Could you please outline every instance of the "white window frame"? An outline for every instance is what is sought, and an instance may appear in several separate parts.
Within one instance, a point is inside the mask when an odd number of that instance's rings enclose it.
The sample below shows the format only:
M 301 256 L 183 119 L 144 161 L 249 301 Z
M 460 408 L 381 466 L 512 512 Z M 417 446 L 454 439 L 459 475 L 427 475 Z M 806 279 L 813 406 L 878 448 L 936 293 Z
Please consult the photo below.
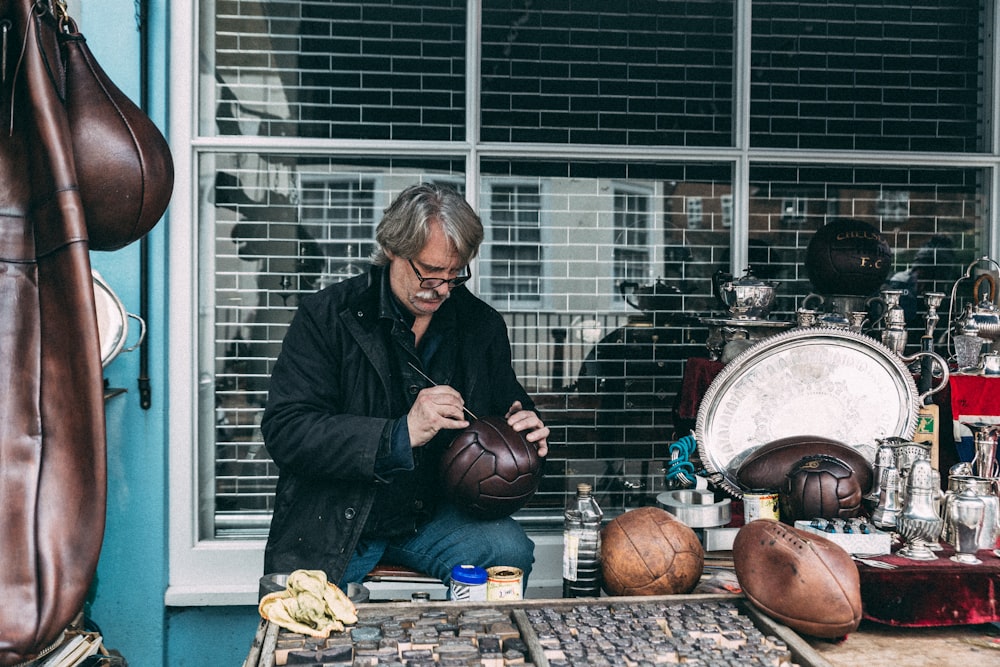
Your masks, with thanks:
M 330 154 L 336 151 L 388 155 L 392 151 L 425 150 L 406 143 L 394 146 L 381 142 L 323 142 L 266 138 L 201 136 L 198 132 L 198 95 L 211 95 L 212 78 L 198 75 L 200 50 L 213 48 L 198 41 L 200 18 L 198 0 L 173 0 L 170 5 L 169 136 L 174 155 L 175 179 L 168 231 L 168 410 L 166 421 L 168 444 L 168 579 L 164 599 L 167 606 L 241 605 L 256 604 L 258 579 L 262 573 L 264 540 L 209 540 L 198 534 L 199 492 L 211 492 L 214 471 L 201 469 L 199 428 L 214 428 L 214 424 L 198 425 L 199 400 L 214 401 L 213 378 L 199 378 L 199 332 L 212 313 L 210 307 L 199 311 L 200 304 L 212 301 L 199 293 L 198 272 L 212 270 L 212 252 L 199 253 L 201 208 L 210 204 L 200 196 L 209 189 L 196 182 L 201 150 L 234 152 L 269 150 L 298 151 Z M 709 162 L 729 161 L 734 168 L 731 268 L 745 267 L 750 159 L 824 161 L 828 163 L 934 164 L 982 167 L 990 172 L 985 189 L 990 206 L 988 254 L 1000 257 L 1000 234 L 996 234 L 1000 183 L 1000 104 L 990 106 L 991 152 L 966 155 L 931 156 L 831 151 L 750 151 L 748 133 L 750 84 L 750 2 L 738 3 L 735 58 L 735 147 L 707 150 L 674 149 L 629 151 L 640 159 L 686 159 Z M 479 157 L 488 156 L 563 158 L 575 152 L 562 145 L 490 146 L 478 143 L 478 55 L 479 3 L 471 2 L 468 17 L 467 117 L 469 126 L 465 140 L 441 147 L 441 153 L 466 156 L 467 198 L 474 207 L 479 207 Z M 984 95 L 999 87 L 1000 67 L 994 66 L 987 76 Z M 617 146 L 591 149 L 585 156 L 622 157 Z M 992 11 L 989 32 L 1000 35 L 1000 18 Z M 996 39 L 987 62 L 1000 62 Z

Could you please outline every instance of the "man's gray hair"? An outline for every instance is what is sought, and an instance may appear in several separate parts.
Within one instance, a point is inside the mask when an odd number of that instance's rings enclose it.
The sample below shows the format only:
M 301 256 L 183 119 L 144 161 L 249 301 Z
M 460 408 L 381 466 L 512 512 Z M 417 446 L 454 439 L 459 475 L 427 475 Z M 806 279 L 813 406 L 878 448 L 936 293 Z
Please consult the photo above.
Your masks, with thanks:
M 389 261 L 386 251 L 407 259 L 412 259 L 419 254 L 429 238 L 431 222 L 440 223 L 446 236 L 453 244 L 463 264 L 468 264 L 477 254 L 484 237 L 483 227 L 479 217 L 465 199 L 453 189 L 433 184 L 422 183 L 405 188 L 386 209 L 376 231 L 377 246 L 370 259 L 374 265 L 386 265 Z

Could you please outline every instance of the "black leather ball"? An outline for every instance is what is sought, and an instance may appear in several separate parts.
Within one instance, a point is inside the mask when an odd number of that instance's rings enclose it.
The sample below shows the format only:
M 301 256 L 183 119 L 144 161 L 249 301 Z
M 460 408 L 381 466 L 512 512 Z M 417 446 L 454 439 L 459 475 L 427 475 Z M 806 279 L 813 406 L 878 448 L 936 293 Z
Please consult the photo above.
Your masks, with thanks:
M 878 229 L 866 222 L 850 218 L 836 218 L 817 231 L 808 244 L 805 260 L 805 270 L 816 292 L 829 295 L 869 295 L 882 285 L 892 268 L 892 252 L 887 242 Z
M 858 476 L 850 465 L 838 458 L 826 455 L 804 456 L 788 473 L 782 508 L 782 520 L 789 524 L 797 520 L 810 520 L 816 518 L 849 518 L 857 516 L 861 509 L 862 491 Z
M 486 417 L 474 421 L 455 438 L 443 455 L 441 462 L 441 474 L 446 494 L 453 503 L 482 518 L 498 518 L 509 515 L 524 506 L 536 492 L 541 478 L 542 459 L 538 455 L 536 446 L 526 440 L 523 434 L 515 431 L 501 417 Z

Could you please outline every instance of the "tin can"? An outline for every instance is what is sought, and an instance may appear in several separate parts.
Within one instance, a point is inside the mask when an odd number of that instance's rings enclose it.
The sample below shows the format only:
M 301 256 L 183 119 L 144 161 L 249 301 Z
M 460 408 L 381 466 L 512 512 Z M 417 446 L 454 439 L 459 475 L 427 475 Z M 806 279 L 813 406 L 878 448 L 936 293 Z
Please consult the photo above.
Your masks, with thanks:
M 743 500 L 744 508 L 744 522 L 748 523 L 754 520 L 761 519 L 768 519 L 779 520 L 780 516 L 779 503 L 779 493 L 776 491 L 764 490 L 754 490 L 744 494 Z
M 472 565 L 455 565 L 451 572 L 450 594 L 452 600 L 461 601 L 487 601 L 487 588 L 488 574 L 486 570 Z
M 495 566 L 487 569 L 488 576 L 487 585 L 487 600 L 491 601 L 514 600 L 521 600 L 523 596 L 523 573 L 521 569 L 509 566 Z

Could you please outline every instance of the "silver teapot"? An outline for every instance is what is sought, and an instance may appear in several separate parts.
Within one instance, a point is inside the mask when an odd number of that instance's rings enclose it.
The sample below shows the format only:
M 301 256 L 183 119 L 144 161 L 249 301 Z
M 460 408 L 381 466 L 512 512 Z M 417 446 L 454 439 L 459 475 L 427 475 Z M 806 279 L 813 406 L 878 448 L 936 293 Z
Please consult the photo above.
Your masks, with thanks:
M 975 329 L 979 337 L 995 344 L 1000 338 L 1000 309 L 995 302 L 996 290 L 993 276 L 987 272 L 978 277 L 974 284 L 973 291 L 973 297 L 977 300 L 975 305 L 968 305 L 963 314 L 956 322 L 958 329 L 964 326 Z M 981 287 L 984 282 L 988 283 L 989 289 L 980 296 Z
M 760 280 L 752 275 L 752 271 L 748 268 L 743 278 L 734 279 L 732 275 L 718 270 L 713 276 L 713 284 L 717 296 L 729 311 L 733 319 L 767 319 L 774 302 L 775 291 L 780 282 Z

